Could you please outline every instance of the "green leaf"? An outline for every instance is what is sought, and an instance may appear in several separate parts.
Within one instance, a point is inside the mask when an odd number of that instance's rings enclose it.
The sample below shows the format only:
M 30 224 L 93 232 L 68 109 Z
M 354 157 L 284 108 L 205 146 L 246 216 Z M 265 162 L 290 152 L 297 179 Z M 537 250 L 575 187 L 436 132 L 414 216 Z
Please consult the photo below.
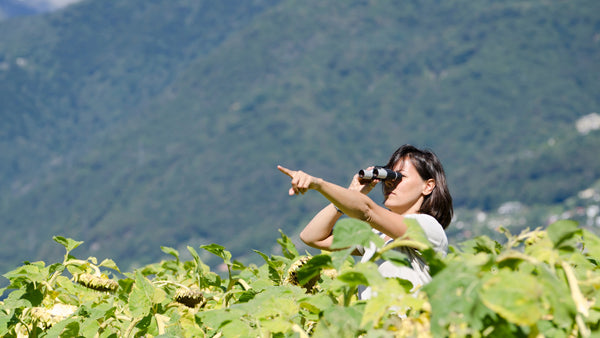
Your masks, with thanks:
M 93 319 L 86 319 L 81 325 L 80 332 L 82 337 L 93 337 L 99 331 L 100 327 L 100 326 L 97 320 Z
M 267 263 L 269 274 L 271 280 L 276 283 L 280 283 L 283 275 L 284 275 L 283 267 L 285 264 L 284 262 L 274 257 L 270 257 L 263 253 L 255 249 L 254 252 L 258 253 L 265 261 Z
M 407 255 L 403 253 L 396 250 L 389 250 L 382 253 L 381 258 L 391 262 L 399 266 L 410 266 L 410 262 L 408 259 Z
M 499 254 L 502 249 L 502 245 L 486 236 L 480 236 L 473 239 L 465 241 L 460 244 L 460 248 L 466 253 L 476 254 L 481 253 Z
M 238 318 L 233 320 L 222 327 L 221 332 L 223 337 L 256 337 L 260 336 L 256 329 L 251 328 L 247 322 Z
M 302 298 L 299 302 L 299 307 L 307 310 L 312 313 L 316 314 L 320 313 L 326 309 L 334 306 L 333 301 L 330 296 L 324 293 L 320 293 L 313 296 Z
M 11 319 L 11 316 L 5 312 L 4 311 L 0 311 L 0 336 L 4 337 L 8 336 L 9 328 L 8 330 L 9 325 L 8 324 Z
M 237 308 L 226 308 L 224 309 L 207 310 L 205 311 L 199 312 L 195 315 L 198 321 L 205 326 L 218 330 L 229 323 L 239 321 L 242 316 L 246 315 L 246 312 L 244 310 Z
M 244 303 L 248 302 L 254 298 L 258 293 L 259 292 L 254 289 L 252 289 L 242 292 L 238 298 L 237 303 Z
M 222 258 L 225 264 L 230 267 L 232 265 L 231 260 L 232 256 L 230 252 L 226 250 L 223 246 L 216 244 L 212 243 L 214 244 L 199 246 L 203 249 L 218 256 L 218 257 Z
M 364 303 L 359 303 L 349 307 L 344 307 L 336 306 L 328 308 L 324 311 L 321 318 L 315 327 L 313 337 L 357 337 L 366 332 L 359 327 L 359 326 L 364 310 Z
M 371 227 L 368 223 L 358 220 L 350 218 L 345 218 L 337 222 L 333 230 L 333 242 L 331 248 L 334 249 L 343 249 L 359 245 L 364 247 L 369 246 L 371 241 L 378 247 L 383 246 L 384 242 L 379 236 L 373 232 Z
M 361 321 L 361 327 L 368 330 L 378 326 L 381 319 L 386 313 L 390 307 L 394 306 L 397 310 L 401 310 L 400 305 L 402 306 L 401 299 L 407 295 L 404 288 L 394 279 L 387 279 L 379 285 L 372 286 L 373 294 L 374 296 L 367 301 Z
M 295 245 L 289 237 L 285 235 L 281 229 L 279 229 L 280 235 L 281 233 L 281 238 L 277 239 L 277 241 L 280 245 L 282 247 L 282 251 L 284 256 L 289 259 L 293 259 L 300 255 L 299 254 Z
M 26 282 L 35 282 L 37 283 L 45 281 L 49 278 L 49 269 L 45 268 L 45 262 L 34 262 L 19 267 L 9 272 L 4 274 L 3 276 L 10 280 L 12 284 L 16 284 Z
M 346 271 L 338 276 L 337 279 L 344 282 L 349 285 L 352 286 L 356 286 L 363 285 L 368 286 L 369 284 L 367 277 L 362 273 L 358 271 Z
M 79 323 L 76 319 L 72 318 L 67 319 L 59 322 L 53 325 L 50 329 L 45 332 L 48 337 L 79 337 Z
M 554 249 L 554 245 L 550 239 L 546 236 L 538 239 L 533 243 L 525 246 L 524 253 L 535 259 L 539 261 L 545 262 L 552 266 L 556 263 L 559 258 L 559 252 Z
M 585 245 L 584 249 L 587 254 L 595 259 L 600 263 L 600 238 L 594 234 L 587 230 L 583 229 L 583 240 Z
M 269 320 L 276 317 L 287 319 L 297 315 L 299 310 L 299 305 L 296 299 L 305 294 L 301 291 L 297 292 L 292 292 L 290 288 L 280 287 L 273 287 L 266 290 L 254 298 L 254 300 L 246 304 L 247 308 L 252 310 L 252 316 L 261 320 Z M 299 288 L 294 288 L 295 290 Z
M 261 328 L 264 332 L 269 334 L 276 333 L 283 333 L 291 331 L 293 323 L 280 317 L 275 317 L 277 318 L 261 320 Z
M 9 310 L 14 309 L 32 307 L 37 305 L 33 304 L 31 300 L 28 299 L 27 292 L 25 289 L 20 289 L 10 292 L 7 297 L 3 301 L 2 308 Z
M 81 241 L 76 241 L 70 238 L 66 238 L 61 236 L 54 236 L 53 239 L 56 242 L 62 245 L 66 248 L 67 253 L 73 250 L 83 243 L 85 242 Z
M 176 249 L 169 247 L 165 246 L 161 246 L 161 249 L 164 253 L 169 254 L 175 257 L 178 263 L 179 261 L 179 253 Z
M 331 257 L 326 254 L 322 254 L 314 256 L 298 269 L 297 274 L 299 284 L 303 285 L 310 281 L 313 278 L 319 275 L 322 269 L 326 268 L 331 267 Z
M 354 264 L 354 260 L 351 256 L 351 255 L 354 250 L 355 249 L 351 247 L 346 249 L 330 252 L 329 254 L 331 257 L 331 263 L 333 268 L 337 270 L 340 270 L 344 264 L 344 263 L 348 263 L 352 265 Z
M 578 228 L 578 224 L 576 221 L 568 220 L 561 220 L 556 222 L 549 225 L 547 229 L 547 232 L 555 247 L 556 248 L 566 249 L 570 251 L 574 250 L 576 246 L 575 237 L 577 235 L 581 235 L 581 229 Z
M 148 315 L 151 309 L 153 302 L 155 299 L 155 289 L 151 282 L 148 280 L 138 271 L 136 274 L 135 283 L 129 296 L 128 303 L 129 308 L 134 318 L 140 318 L 144 317 Z
M 502 268 L 506 267 L 512 270 L 516 270 L 521 262 L 528 262 L 537 265 L 538 261 L 532 257 L 528 255 L 515 250 L 510 249 L 503 252 L 496 257 L 496 261 L 501 269 Z
M 118 267 L 115 262 L 111 259 L 105 259 L 97 266 L 102 267 L 106 267 L 114 270 L 120 272 L 119 268 Z
M 432 249 L 428 249 L 420 252 L 424 260 L 428 264 L 429 268 L 429 272 L 432 277 L 441 271 L 447 266 L 441 254 Z
M 232 269 L 242 271 L 247 269 L 247 267 L 241 262 L 237 260 L 234 260 L 232 265 Z
M 406 238 L 419 243 L 419 247 L 414 247 L 420 250 L 423 250 L 432 246 L 428 239 L 423 229 L 416 219 L 410 218 L 405 218 L 404 221 L 407 226 L 407 229 L 405 233 L 401 238 Z
M 543 304 L 539 303 L 543 293 L 537 280 L 534 276 L 516 271 L 501 269 L 498 273 L 485 282 L 480 291 L 481 301 L 489 308 L 510 322 L 520 325 L 532 326 L 543 317 Z
M 193 247 L 189 246 L 187 246 L 188 251 L 189 251 L 193 258 L 195 262 L 199 265 L 201 264 L 201 261 L 199 256 L 197 252 Z
M 377 285 L 382 283 L 386 280 L 378 271 L 378 267 L 375 263 L 371 262 L 357 263 L 353 268 L 340 274 L 337 279 L 342 281 L 351 286 L 360 286 L 358 285 L 370 286 Z
M 563 280 L 558 278 L 552 271 L 545 266 L 540 266 L 535 273 L 538 286 L 543 292 L 542 296 L 540 300 L 547 310 L 545 311 L 553 316 L 553 322 L 559 327 L 565 329 L 572 327 L 575 316 L 577 312 L 575 304 L 572 297 L 566 296 L 570 294 L 569 288 Z
M 469 253 L 464 256 L 457 256 L 427 284 L 421 289 L 427 293 L 431 306 L 431 330 L 434 337 L 445 336 L 450 325 L 459 326 L 463 323 L 468 323 L 469 327 L 479 331 L 484 328 L 483 320 L 488 316 L 495 314 L 481 303 L 478 291 L 481 287 L 481 282 L 478 277 L 481 272 L 481 264 L 490 260 L 490 254 L 480 253 L 474 259 Z

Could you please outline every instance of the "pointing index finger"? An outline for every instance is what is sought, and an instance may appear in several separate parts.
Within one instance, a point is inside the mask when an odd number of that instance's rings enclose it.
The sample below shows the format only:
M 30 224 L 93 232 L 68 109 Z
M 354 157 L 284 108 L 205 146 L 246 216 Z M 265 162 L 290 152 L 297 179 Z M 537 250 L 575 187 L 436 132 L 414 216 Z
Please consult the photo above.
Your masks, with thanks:
M 286 168 L 279 165 L 277 167 L 281 172 L 285 174 L 291 178 L 293 178 L 294 171 L 291 170 Z

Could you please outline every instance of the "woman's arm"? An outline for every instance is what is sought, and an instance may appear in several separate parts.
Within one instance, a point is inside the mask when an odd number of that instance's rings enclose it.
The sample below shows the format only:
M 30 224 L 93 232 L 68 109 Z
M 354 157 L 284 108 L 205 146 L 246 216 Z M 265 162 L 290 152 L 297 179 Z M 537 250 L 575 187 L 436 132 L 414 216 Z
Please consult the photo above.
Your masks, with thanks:
M 313 189 L 318 191 L 341 210 L 349 216 L 367 222 L 375 229 L 385 234 L 393 239 L 403 236 L 407 229 L 403 216 L 380 206 L 367 196 L 359 192 L 344 188 L 323 180 L 319 179 Z
M 333 241 L 333 235 L 332 237 L 333 227 L 342 214 L 337 210 L 333 204 L 330 204 L 324 208 L 316 215 L 313 218 L 306 226 L 300 234 L 300 237 L 303 242 L 312 247 L 324 250 L 329 250 Z
M 318 178 L 309 175 L 301 171 L 295 171 L 279 166 L 279 170 L 292 178 L 292 186 L 289 191 L 289 195 L 303 194 L 309 189 L 317 190 L 334 205 L 350 217 L 356 218 L 367 222 L 374 228 L 393 238 L 401 237 L 407 231 L 403 216 L 392 212 L 380 206 L 366 195 L 378 181 L 360 182 L 356 174 L 349 187 L 345 188 Z M 337 219 L 333 219 L 333 212 L 337 212 L 333 206 L 324 209 L 307 225 L 307 229 L 310 225 L 312 230 L 318 229 L 317 236 L 309 237 L 309 245 L 316 244 L 320 248 L 324 248 L 332 243 L 331 232 Z M 317 220 L 312 226 L 310 224 Z

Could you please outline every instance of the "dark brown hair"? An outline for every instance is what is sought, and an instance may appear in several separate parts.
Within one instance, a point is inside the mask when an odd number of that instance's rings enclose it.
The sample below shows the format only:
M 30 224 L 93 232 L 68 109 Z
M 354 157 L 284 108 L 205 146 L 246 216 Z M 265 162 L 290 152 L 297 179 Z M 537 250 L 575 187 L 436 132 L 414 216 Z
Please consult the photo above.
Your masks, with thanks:
M 403 145 L 395 151 L 388 162 L 385 167 L 392 169 L 397 162 L 409 158 L 423 180 L 433 179 L 435 182 L 435 187 L 431 193 L 425 197 L 424 201 L 419 211 L 422 213 L 432 215 L 441 225 L 445 230 L 450 223 L 453 215 L 452 199 L 447 184 L 444 169 L 438 157 L 431 150 L 422 150 L 410 145 Z

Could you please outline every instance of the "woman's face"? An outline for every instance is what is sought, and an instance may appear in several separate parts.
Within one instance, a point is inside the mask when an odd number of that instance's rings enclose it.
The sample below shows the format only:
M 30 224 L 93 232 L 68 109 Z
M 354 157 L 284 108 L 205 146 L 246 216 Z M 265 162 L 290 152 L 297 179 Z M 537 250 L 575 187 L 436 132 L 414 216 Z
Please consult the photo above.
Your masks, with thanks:
M 409 158 L 399 160 L 392 169 L 401 173 L 403 177 L 401 181 L 383 181 L 384 187 L 384 194 L 385 200 L 384 205 L 392 211 L 402 214 L 407 214 L 418 213 L 425 197 L 434 189 L 435 183 L 433 179 L 426 180 L 422 179 L 413 164 Z

